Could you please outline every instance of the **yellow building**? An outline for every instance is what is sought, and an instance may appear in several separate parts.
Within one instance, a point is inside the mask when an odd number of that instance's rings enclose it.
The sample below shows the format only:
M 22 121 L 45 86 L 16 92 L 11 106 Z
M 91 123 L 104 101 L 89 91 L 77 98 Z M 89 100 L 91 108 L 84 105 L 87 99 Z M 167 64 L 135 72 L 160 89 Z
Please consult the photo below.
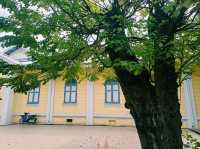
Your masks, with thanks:
M 125 100 L 119 84 L 116 80 L 105 80 L 102 78 L 95 81 L 84 80 L 79 83 L 75 80 L 71 80 L 70 82 L 66 82 L 61 79 L 51 80 L 45 85 L 43 85 L 33 90 L 29 91 L 27 95 L 24 94 L 14 93 L 10 87 L 3 87 L 0 91 L 0 125 L 5 125 L 19 123 L 20 117 L 24 112 L 28 112 L 32 114 L 36 114 L 38 119 L 38 124 L 67 124 L 90 125 L 103 125 L 126 126 L 134 126 L 134 121 L 128 111 L 124 106 Z M 183 86 L 179 90 L 180 101 L 183 125 L 183 127 L 195 128 L 200 127 L 200 72 L 198 71 L 191 76 L 191 79 L 184 81 Z M 10 63 L 24 64 L 28 63 L 27 58 L 24 56 L 26 51 L 23 49 L 10 49 L 0 55 L 0 58 Z

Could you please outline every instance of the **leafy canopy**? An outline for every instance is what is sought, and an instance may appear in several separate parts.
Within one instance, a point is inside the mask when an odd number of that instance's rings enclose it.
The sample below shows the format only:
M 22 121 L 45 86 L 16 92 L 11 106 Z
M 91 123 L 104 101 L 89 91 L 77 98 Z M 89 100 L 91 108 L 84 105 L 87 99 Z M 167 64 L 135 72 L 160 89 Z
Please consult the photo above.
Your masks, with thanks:
M 29 49 L 28 55 L 32 58 L 33 63 L 26 66 L 11 65 L 1 61 L 0 66 L 0 70 L 3 76 L 0 80 L 1 84 L 11 85 L 17 92 L 23 92 L 29 89 L 37 86 L 39 82 L 45 83 L 49 80 L 59 77 L 66 79 L 86 77 L 92 79 L 96 78 L 95 74 L 106 70 L 104 74 L 113 74 L 107 69 L 120 66 L 131 72 L 134 75 L 139 75 L 143 70 L 147 70 L 152 77 L 148 80 L 154 82 L 153 78 L 155 61 L 154 60 L 155 54 L 153 36 L 157 36 L 150 29 L 159 27 L 156 23 L 165 24 L 165 20 L 171 23 L 173 31 L 176 35 L 172 42 L 177 46 L 168 54 L 173 54 L 176 60 L 177 73 L 180 77 L 180 83 L 182 79 L 181 73 L 189 73 L 191 65 L 199 61 L 200 25 L 200 19 L 199 15 L 200 7 L 200 2 L 193 0 L 1 0 L 0 5 L 10 13 L 8 17 L 0 16 L 0 32 L 9 33 L 0 37 L 1 45 L 7 47 L 12 46 L 25 48 Z M 118 54 L 116 59 L 111 59 L 110 54 L 106 47 L 111 47 Z M 129 48 L 120 49 L 116 47 L 112 47 L 113 41 L 115 45 L 120 44 L 128 44 Z M 117 35 L 116 40 L 111 41 L 112 37 Z M 115 33 L 123 33 L 123 37 Z M 133 56 L 137 60 L 128 59 Z M 124 53 L 127 55 L 123 57 Z

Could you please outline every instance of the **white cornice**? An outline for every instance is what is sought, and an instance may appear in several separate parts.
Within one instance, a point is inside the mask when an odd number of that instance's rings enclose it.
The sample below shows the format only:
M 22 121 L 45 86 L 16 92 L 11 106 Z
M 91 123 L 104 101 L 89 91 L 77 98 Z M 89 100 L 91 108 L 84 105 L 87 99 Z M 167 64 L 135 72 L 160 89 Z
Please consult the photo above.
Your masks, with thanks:
M 22 65 L 23 64 L 19 62 L 3 54 L 0 54 L 0 59 L 1 59 L 6 62 L 10 64 Z

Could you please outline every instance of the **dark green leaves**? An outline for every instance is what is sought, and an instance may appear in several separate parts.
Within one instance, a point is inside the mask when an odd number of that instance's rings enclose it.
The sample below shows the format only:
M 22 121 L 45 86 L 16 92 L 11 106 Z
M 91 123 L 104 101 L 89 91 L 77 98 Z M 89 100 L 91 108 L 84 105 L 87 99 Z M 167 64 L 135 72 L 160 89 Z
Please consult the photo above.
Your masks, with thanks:
M 198 14 L 199 2 L 195 1 L 168 1 L 159 0 L 155 1 L 128 0 L 122 1 L 115 1 L 73 0 L 2 0 L 0 5 L 10 12 L 10 16 L 4 17 L 0 17 L 0 32 L 6 32 L 5 36 L 1 36 L 0 39 L 2 46 L 11 46 L 27 48 L 29 50 L 28 56 L 32 58 L 33 64 L 26 66 L 17 66 L 11 65 L 1 62 L 1 73 L 10 77 L 1 79 L 2 84 L 10 84 L 18 91 L 25 91 L 25 88 L 30 88 L 32 83 L 35 87 L 38 81 L 45 83 L 49 80 L 59 77 L 63 77 L 63 79 L 79 78 L 79 75 L 92 76 L 89 78 L 96 78 L 95 73 L 101 72 L 106 68 L 117 67 L 122 67 L 126 70 L 130 71 L 133 75 L 139 75 L 143 70 L 148 71 L 152 76 L 154 71 L 156 52 L 162 50 L 165 46 L 172 45 L 177 48 L 172 48 L 166 52 L 166 57 L 159 56 L 160 59 L 167 59 L 172 56 L 176 59 L 177 72 L 181 73 L 194 63 L 198 61 L 199 41 L 199 24 L 197 14 Z M 94 73 L 86 74 L 83 73 L 83 63 L 90 63 L 95 69 Z M 157 45 L 161 47 L 156 49 Z

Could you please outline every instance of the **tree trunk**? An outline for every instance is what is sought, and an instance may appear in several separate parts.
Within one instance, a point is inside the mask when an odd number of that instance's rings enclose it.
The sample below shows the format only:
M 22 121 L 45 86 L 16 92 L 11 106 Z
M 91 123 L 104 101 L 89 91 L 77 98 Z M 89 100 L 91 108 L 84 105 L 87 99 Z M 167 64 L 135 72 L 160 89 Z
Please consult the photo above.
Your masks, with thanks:
M 181 118 L 180 114 L 179 109 L 178 99 L 176 89 L 174 92 L 169 94 L 168 90 L 160 90 L 160 94 L 167 96 L 163 97 L 156 97 L 155 90 L 151 85 L 145 85 L 145 87 L 137 84 L 141 82 L 142 77 L 134 77 L 129 73 L 124 71 L 116 70 L 117 75 L 119 79 L 124 95 L 126 99 L 126 107 L 130 109 L 131 114 L 135 121 L 136 126 L 140 140 L 142 149 L 182 149 L 181 128 Z M 169 87 L 170 85 L 173 89 L 173 83 L 170 83 Z M 126 79 L 123 77 L 126 76 Z
M 130 72 L 122 66 L 122 68 L 120 65 L 114 66 L 115 71 L 119 81 L 126 100 L 126 108 L 130 109 L 131 114 L 135 121 L 136 126 L 141 143 L 142 149 L 182 149 L 181 126 L 181 120 L 180 109 L 178 99 L 178 92 L 177 90 L 178 86 L 176 80 L 177 77 L 175 71 L 175 67 L 174 63 L 165 63 L 166 58 L 165 60 L 155 59 L 157 64 L 155 70 L 155 85 L 151 85 L 150 78 L 148 71 L 144 69 L 144 70 L 140 75 L 136 76 L 131 72 Z M 115 61 L 115 59 L 120 57 L 121 60 L 137 61 L 135 57 L 129 55 L 124 51 L 128 51 L 128 45 L 124 40 L 120 43 L 115 41 L 123 40 L 117 38 L 123 36 L 123 33 L 110 39 L 111 43 L 106 49 L 110 56 L 112 61 Z
M 119 18 L 124 17 L 120 10 L 118 6 L 119 5 L 116 0 L 113 6 L 113 11 L 107 14 L 107 18 L 104 18 L 108 25 L 107 32 L 108 39 L 106 41 L 107 45 L 105 49 L 114 64 L 113 67 L 115 71 L 119 81 L 126 100 L 126 108 L 130 109 L 131 114 L 135 121 L 136 126 L 141 143 L 142 149 L 182 149 L 181 126 L 181 120 L 180 109 L 178 99 L 178 92 L 177 90 L 178 86 L 176 81 L 177 78 L 175 70 L 175 61 L 172 55 L 168 55 L 171 52 L 169 51 L 172 47 L 167 44 L 174 38 L 170 38 L 170 40 L 166 40 L 165 37 L 169 37 L 164 34 L 165 44 L 160 38 L 159 33 L 163 31 L 156 25 L 149 29 L 153 32 L 152 39 L 155 44 L 155 71 L 154 69 L 155 77 L 155 85 L 152 85 L 150 81 L 150 73 L 144 68 L 141 74 L 137 75 L 137 76 L 119 64 L 115 63 L 122 61 L 139 63 L 135 55 L 132 55 L 129 53 L 131 48 L 126 37 L 125 32 L 124 25 Z M 166 25 L 161 28 L 164 29 L 169 25 L 163 24 Z M 163 33 L 168 33 L 167 31 Z

